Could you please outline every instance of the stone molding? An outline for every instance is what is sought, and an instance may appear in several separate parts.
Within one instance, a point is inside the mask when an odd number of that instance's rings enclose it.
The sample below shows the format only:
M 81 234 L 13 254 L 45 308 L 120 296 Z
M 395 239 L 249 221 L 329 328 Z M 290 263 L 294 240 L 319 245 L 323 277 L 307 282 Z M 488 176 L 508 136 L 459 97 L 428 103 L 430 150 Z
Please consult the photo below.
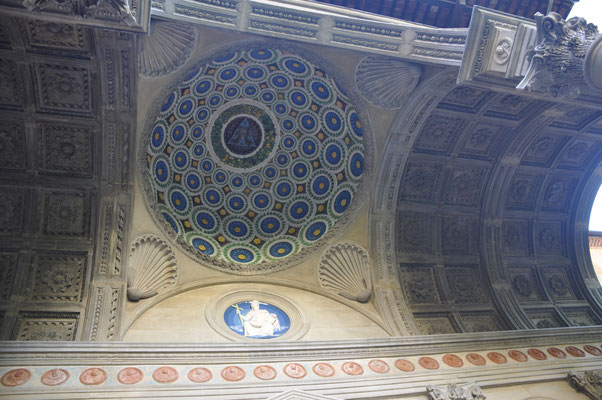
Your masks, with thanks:
M 467 30 L 463 28 L 445 29 L 438 29 L 401 20 L 376 16 L 335 7 L 329 7 L 321 4 L 294 0 L 281 1 L 273 0 L 251 0 L 245 1 L 229 0 L 219 1 L 205 0 L 193 3 L 184 3 L 174 0 L 153 0 L 152 5 L 152 15 L 163 18 L 188 22 L 298 41 L 356 50 L 414 61 L 459 66 L 461 61 Z
M 263 399 L 288 390 L 304 390 L 309 383 L 313 391 L 346 398 L 351 386 L 358 397 L 368 398 L 379 394 L 385 386 L 389 396 L 424 395 L 426 385 L 446 385 L 450 380 L 460 382 L 485 382 L 482 389 L 507 385 L 509 367 L 521 378 L 512 382 L 521 383 L 563 380 L 568 372 L 577 369 L 584 370 L 599 367 L 602 350 L 586 343 L 599 344 L 602 340 L 602 334 L 597 328 L 570 328 L 536 332 L 532 331 L 395 338 L 331 342 L 299 342 L 204 344 L 171 344 L 105 343 L 102 347 L 89 343 L 70 343 L 66 344 L 34 342 L 26 343 L 0 342 L 0 376 L 41 376 L 59 366 L 71 377 L 54 386 L 44 387 L 30 379 L 21 379 L 18 386 L 0 386 L 0 395 L 26 394 L 33 399 L 48 398 L 50 391 L 56 398 L 84 392 L 90 397 L 119 398 L 124 387 L 115 378 L 126 374 L 134 366 L 145 373 L 144 380 L 134 379 L 131 387 L 158 397 L 176 389 L 179 397 L 233 399 L 242 395 L 249 399 Z M 91 385 L 89 365 L 95 365 L 106 381 L 100 386 Z M 199 374 L 200 370 L 208 385 L 190 385 Z M 252 372 L 259 367 L 271 371 L 272 379 Z M 329 365 L 336 373 L 324 374 L 324 364 Z M 305 372 L 291 375 L 290 368 Z M 19 368 L 27 370 L 25 374 L 15 374 Z M 171 377 L 166 381 L 158 371 Z M 528 348 L 534 342 L 538 349 Z M 238 373 L 233 379 L 232 370 Z

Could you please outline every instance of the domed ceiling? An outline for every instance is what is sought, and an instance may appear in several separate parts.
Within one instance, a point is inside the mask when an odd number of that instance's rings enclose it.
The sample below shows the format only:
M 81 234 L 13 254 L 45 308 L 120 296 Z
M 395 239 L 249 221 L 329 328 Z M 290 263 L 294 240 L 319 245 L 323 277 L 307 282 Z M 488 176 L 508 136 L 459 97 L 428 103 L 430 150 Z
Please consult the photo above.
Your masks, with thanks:
M 239 273 L 265 272 L 283 268 L 298 256 L 332 235 L 341 224 L 341 218 L 349 212 L 365 171 L 364 131 L 359 114 L 350 99 L 324 67 L 282 49 L 247 46 L 245 50 L 223 51 L 190 73 L 164 98 L 144 144 L 144 183 L 150 205 L 157 219 L 171 237 L 189 252 L 215 267 Z

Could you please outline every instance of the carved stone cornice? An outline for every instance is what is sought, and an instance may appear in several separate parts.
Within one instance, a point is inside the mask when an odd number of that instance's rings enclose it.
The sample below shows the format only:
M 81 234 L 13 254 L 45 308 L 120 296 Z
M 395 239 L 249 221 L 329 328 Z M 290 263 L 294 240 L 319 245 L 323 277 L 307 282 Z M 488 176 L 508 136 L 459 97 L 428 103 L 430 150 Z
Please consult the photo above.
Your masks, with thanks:
M 466 28 L 440 29 L 405 21 L 381 17 L 366 13 L 351 11 L 336 7 L 326 7 L 322 4 L 297 0 L 278 1 L 274 0 L 251 0 L 243 2 L 232 0 L 202 0 L 194 2 L 182 2 L 174 0 L 152 0 L 152 15 L 163 18 L 189 22 L 198 24 L 292 40 L 349 49 L 414 61 L 459 66 L 466 38 Z
M 602 398 L 602 370 L 587 370 L 589 371 L 578 372 L 572 371 L 568 373 L 568 379 L 570 384 L 579 392 L 583 393 L 593 400 L 598 400 Z
M 576 368 L 585 370 L 597 367 L 601 333 L 593 328 L 551 329 L 544 337 L 540 331 L 406 337 L 351 341 L 189 344 L 173 343 L 148 344 L 140 343 L 86 343 L 0 342 L 0 368 L 4 387 L 0 386 L 0 394 L 8 398 L 26 394 L 28 399 L 66 398 L 80 395 L 85 391 L 87 398 L 121 399 L 126 382 L 144 399 L 173 396 L 175 389 L 181 398 L 233 399 L 266 399 L 282 393 L 274 399 L 322 399 L 318 393 L 337 398 L 348 398 L 351 387 L 356 398 L 381 398 L 384 393 L 391 398 L 424 395 L 426 385 L 445 385 L 449 382 L 487 382 L 487 388 L 509 384 L 508 368 L 512 368 L 515 384 L 548 381 L 563 381 L 568 372 Z M 431 389 L 431 400 L 485 400 L 481 392 L 475 384 Z M 67 371 L 71 377 L 52 387 L 39 385 L 39 376 L 52 375 L 58 378 L 66 374 L 53 374 L 58 368 Z M 498 336 L 498 341 L 484 347 L 478 342 L 489 336 Z M 523 347 L 532 339 L 537 340 L 539 349 Z M 464 345 L 471 349 L 471 353 L 457 352 Z M 446 351 L 435 344 L 445 343 Z M 207 385 L 189 384 L 207 381 Z
M 468 383 L 463 385 L 453 384 L 449 384 L 446 386 L 435 386 L 431 385 L 427 386 L 427 395 L 430 400 L 485 400 L 486 396 L 482 392 L 481 388 L 475 383 Z

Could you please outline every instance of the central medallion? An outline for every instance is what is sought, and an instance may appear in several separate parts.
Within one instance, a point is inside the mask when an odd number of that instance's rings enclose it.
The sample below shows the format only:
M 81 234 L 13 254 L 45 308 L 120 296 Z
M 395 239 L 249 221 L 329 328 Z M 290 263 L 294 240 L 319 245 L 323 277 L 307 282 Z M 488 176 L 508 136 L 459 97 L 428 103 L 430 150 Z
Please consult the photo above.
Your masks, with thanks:
M 247 156 L 254 153 L 259 148 L 261 143 L 263 140 L 263 133 L 258 123 L 251 116 L 244 116 L 240 117 L 236 117 L 226 124 L 223 135 L 223 138 L 225 145 L 230 152 L 238 156 Z
M 223 167 L 240 172 L 258 168 L 264 164 L 277 146 L 280 131 L 274 121 L 275 117 L 271 116 L 269 110 L 260 104 L 250 101 L 244 101 L 237 104 L 228 103 L 217 112 L 210 123 L 211 129 L 211 150 Z
M 197 65 L 163 100 L 148 132 L 143 156 L 146 194 L 155 218 L 181 248 L 215 268 L 243 274 L 272 271 L 286 267 L 293 258 L 333 234 L 340 225 L 340 219 L 348 212 L 361 185 L 364 171 L 364 131 L 358 111 L 346 93 L 323 67 L 285 50 L 257 47 L 221 51 L 218 56 Z

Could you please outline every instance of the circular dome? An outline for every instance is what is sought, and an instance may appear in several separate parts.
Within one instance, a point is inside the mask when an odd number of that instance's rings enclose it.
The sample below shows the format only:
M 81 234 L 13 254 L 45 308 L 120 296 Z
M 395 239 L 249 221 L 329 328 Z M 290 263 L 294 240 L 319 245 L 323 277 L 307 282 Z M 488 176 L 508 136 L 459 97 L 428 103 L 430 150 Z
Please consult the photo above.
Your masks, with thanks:
M 364 134 L 358 113 L 348 97 L 324 69 L 302 57 L 277 48 L 255 48 L 249 46 L 244 50 L 225 52 L 195 69 L 164 98 L 144 144 L 144 179 L 150 205 L 161 224 L 188 251 L 215 267 L 241 273 L 272 271 L 331 235 L 351 206 L 364 172 Z

